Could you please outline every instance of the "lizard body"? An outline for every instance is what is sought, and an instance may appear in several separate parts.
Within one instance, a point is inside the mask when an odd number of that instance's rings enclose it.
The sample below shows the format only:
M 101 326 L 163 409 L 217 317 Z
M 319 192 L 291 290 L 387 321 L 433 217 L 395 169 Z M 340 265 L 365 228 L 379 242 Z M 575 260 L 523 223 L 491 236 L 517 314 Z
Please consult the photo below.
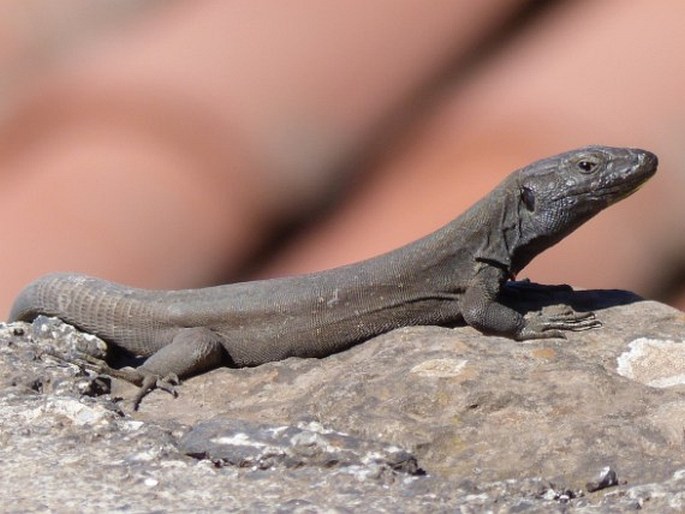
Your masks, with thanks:
M 604 208 L 632 193 L 656 172 L 657 158 L 651 153 L 636 149 L 590 146 L 538 161 L 512 173 L 496 188 L 459 217 L 432 234 L 381 256 L 319 273 L 190 290 L 158 291 L 130 288 L 83 275 L 62 273 L 47 275 L 27 286 L 16 299 L 9 319 L 29 321 L 41 314 L 56 316 L 133 354 L 149 357 L 135 372 L 131 380 L 143 385 L 135 403 L 163 377 L 172 374 L 185 377 L 223 365 L 252 366 L 289 357 L 324 357 L 400 326 L 465 323 L 487 333 L 522 339 L 563 336 L 565 330 L 584 330 L 598 325 L 589 315 L 529 319 L 499 302 L 500 289 L 539 253 L 559 241 Z

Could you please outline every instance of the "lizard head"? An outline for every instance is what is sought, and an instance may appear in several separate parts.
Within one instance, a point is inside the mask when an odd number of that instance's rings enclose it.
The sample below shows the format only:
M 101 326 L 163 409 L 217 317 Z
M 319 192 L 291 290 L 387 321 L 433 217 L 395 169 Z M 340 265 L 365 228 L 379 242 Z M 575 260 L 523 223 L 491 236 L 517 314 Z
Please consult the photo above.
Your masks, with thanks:
M 512 271 L 517 272 L 539 253 L 559 241 L 603 209 L 635 192 L 655 173 L 658 161 L 655 155 L 647 151 L 638 149 L 597 146 L 588 146 L 533 163 L 512 175 L 516 184 L 517 204 L 517 240 L 512 261 Z

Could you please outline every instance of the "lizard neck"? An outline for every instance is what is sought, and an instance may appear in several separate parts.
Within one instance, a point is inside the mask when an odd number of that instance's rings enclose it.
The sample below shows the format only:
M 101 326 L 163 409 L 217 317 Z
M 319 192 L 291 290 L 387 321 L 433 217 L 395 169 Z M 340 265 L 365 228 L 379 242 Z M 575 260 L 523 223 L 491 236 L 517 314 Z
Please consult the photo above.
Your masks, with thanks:
M 521 242 L 518 219 L 518 193 L 511 177 L 458 217 L 429 235 L 395 251 L 382 258 L 387 269 L 393 269 L 392 263 L 401 260 L 402 264 L 398 262 L 397 269 L 405 270 L 406 278 L 417 284 L 430 283 L 445 289 L 445 284 L 453 284 L 453 290 L 460 290 L 466 287 L 478 268 L 485 263 L 500 269 L 505 277 L 511 277 L 517 270 L 514 265 L 516 254 Z

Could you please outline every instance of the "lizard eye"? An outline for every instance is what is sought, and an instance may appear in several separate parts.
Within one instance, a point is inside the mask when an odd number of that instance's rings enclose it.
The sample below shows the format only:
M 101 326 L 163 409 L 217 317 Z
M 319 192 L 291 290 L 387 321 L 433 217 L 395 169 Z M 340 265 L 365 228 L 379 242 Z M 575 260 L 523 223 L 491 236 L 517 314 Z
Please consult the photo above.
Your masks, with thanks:
M 534 211 L 535 207 L 535 196 L 532 190 L 522 185 L 520 192 L 520 196 L 523 203 L 528 211 Z
M 589 160 L 585 159 L 577 162 L 576 166 L 579 168 L 582 173 L 592 173 L 596 168 L 598 164 L 596 162 Z

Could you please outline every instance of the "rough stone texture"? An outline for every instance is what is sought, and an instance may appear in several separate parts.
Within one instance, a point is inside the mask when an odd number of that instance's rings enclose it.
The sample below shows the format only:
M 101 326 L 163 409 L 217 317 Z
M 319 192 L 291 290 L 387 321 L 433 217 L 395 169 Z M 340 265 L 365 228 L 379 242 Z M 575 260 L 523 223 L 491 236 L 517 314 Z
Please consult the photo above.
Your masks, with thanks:
M 325 359 L 291 359 L 254 368 L 217 370 L 185 381 L 177 399 L 157 390 L 144 399 L 140 412 L 132 413 L 129 401 L 135 388 L 65 361 L 86 352 L 102 358 L 104 343 L 57 321 L 41 317 L 32 325 L 17 323 L 0 327 L 0 480 L 3 485 L 6 511 L 126 510 L 131 512 L 205 510 L 279 512 L 614 512 L 640 508 L 649 512 L 683 512 L 685 501 L 685 313 L 617 291 L 531 291 L 535 301 L 516 305 L 525 310 L 568 301 L 578 310 L 594 310 L 605 326 L 598 330 L 569 334 L 567 340 L 543 340 L 523 343 L 480 334 L 469 328 L 412 327 L 400 329 Z
M 333 431 L 324 429 L 319 423 L 304 423 L 300 426 L 273 426 L 219 417 L 215 419 L 197 424 L 180 440 L 180 448 L 185 454 L 200 458 L 208 458 L 218 465 L 229 465 L 267 469 L 279 466 L 293 468 L 315 465 L 327 468 L 348 467 L 357 470 L 367 468 L 375 476 L 396 471 L 417 475 L 423 474 L 414 457 L 401 449 L 371 441 L 366 441 Z

